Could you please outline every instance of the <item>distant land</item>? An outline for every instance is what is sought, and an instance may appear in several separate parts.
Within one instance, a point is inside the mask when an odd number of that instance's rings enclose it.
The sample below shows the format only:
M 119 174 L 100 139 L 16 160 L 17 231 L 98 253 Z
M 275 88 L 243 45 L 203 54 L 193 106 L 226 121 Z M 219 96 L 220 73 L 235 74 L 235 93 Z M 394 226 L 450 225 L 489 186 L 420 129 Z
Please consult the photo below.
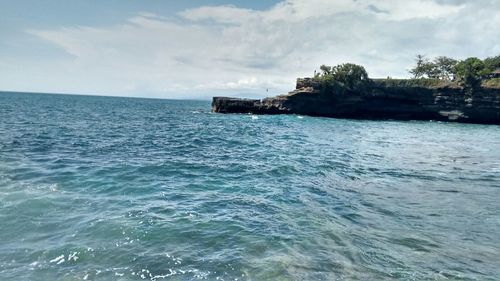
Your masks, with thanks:
M 219 113 L 287 114 L 295 114 L 341 118 L 366 119 L 427 120 L 488 124 L 500 124 L 500 56 L 485 59 L 471 58 L 459 61 L 446 57 L 438 57 L 431 61 L 421 55 L 417 55 L 415 68 L 410 69 L 413 79 L 393 79 L 389 77 L 382 79 L 370 79 L 363 66 L 347 63 L 333 67 L 322 65 L 319 73 L 315 73 L 313 78 L 297 78 L 296 89 L 287 94 L 260 100 L 223 97 L 214 97 L 212 101 L 212 111 Z

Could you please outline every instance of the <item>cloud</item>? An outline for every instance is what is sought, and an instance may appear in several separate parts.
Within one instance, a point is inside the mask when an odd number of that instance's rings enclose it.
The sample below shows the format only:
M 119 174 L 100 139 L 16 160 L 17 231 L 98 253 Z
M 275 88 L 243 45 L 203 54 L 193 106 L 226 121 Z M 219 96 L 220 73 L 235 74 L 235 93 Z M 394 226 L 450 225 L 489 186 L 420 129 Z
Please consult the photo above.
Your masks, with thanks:
M 208 6 L 192 9 L 190 9 L 180 12 L 179 15 L 185 18 L 193 21 L 208 20 L 213 20 L 219 23 L 236 24 L 241 23 L 247 21 L 251 19 L 259 19 L 259 12 L 252 10 L 248 9 L 244 9 L 238 8 L 234 6 Z
M 292 89 L 296 77 L 311 75 L 319 65 L 352 62 L 365 65 L 371 76 L 405 76 L 416 52 L 431 55 L 448 55 L 457 57 L 497 55 L 500 51 L 499 43 L 500 9 L 494 1 L 447 1 L 413 0 L 409 1 L 387 0 L 383 1 L 367 0 L 286 0 L 266 10 L 241 9 L 235 6 L 210 6 L 184 10 L 172 19 L 148 12 L 142 12 L 122 23 L 111 26 L 80 26 L 51 29 L 31 29 L 27 32 L 55 45 L 70 56 L 59 62 L 60 71 L 52 71 L 44 74 L 45 79 L 36 83 L 40 87 L 59 85 L 57 89 L 50 88 L 42 90 L 62 90 L 66 92 L 175 97 L 205 97 L 220 93 L 237 95 L 241 91 L 257 96 L 272 94 L 282 93 Z M 48 67 L 42 63 L 27 67 Z

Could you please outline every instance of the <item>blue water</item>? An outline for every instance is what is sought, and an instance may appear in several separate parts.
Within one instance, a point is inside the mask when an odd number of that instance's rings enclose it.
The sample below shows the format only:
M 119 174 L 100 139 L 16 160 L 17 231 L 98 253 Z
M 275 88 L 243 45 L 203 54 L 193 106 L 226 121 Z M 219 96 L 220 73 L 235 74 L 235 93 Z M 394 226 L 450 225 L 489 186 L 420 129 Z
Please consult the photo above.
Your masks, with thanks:
M 227 115 L 210 113 L 210 102 L 56 95 L 0 93 L 0 280 L 500 280 L 500 127 L 449 123 L 344 120 L 290 115 L 275 116 Z

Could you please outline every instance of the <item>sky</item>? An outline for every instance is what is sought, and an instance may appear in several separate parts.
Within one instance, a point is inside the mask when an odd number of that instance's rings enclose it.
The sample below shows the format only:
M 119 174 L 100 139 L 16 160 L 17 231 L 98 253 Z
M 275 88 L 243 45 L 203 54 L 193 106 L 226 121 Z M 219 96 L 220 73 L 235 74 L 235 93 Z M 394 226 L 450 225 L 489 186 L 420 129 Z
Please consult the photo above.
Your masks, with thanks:
M 262 97 L 285 93 L 293 89 L 297 77 L 309 77 L 323 64 L 332 65 L 348 62 L 364 65 L 370 77 L 385 77 L 406 78 L 417 54 L 424 54 L 430 57 L 445 55 L 460 59 L 473 56 L 481 58 L 500 55 L 500 0 L 274 0 L 235 1 L 221 0 L 202 1 L 146 0 L 0 0 L 0 91 L 18 91 L 185 99 L 207 99 L 214 95 L 253 97 Z

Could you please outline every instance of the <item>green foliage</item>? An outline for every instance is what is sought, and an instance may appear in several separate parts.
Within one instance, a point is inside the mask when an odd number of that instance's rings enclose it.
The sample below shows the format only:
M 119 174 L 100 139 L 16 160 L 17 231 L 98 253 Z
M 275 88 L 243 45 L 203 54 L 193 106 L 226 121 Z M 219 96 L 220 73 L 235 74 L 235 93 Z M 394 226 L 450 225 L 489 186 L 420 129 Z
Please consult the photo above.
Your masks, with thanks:
M 320 68 L 321 71 L 323 76 L 326 76 L 331 74 L 332 67 L 330 66 L 325 65 L 321 65 Z
M 445 81 L 457 81 L 464 87 L 473 89 L 481 85 L 481 81 L 485 79 L 492 78 L 492 74 L 495 70 L 500 69 L 500 56 L 491 57 L 487 58 L 483 61 L 477 58 L 473 57 L 468 58 L 462 61 L 458 61 L 452 58 L 440 56 L 431 61 L 423 55 L 416 55 L 416 65 L 409 71 L 415 79 L 429 78 L 430 79 L 437 79 Z
M 350 63 L 346 63 L 335 66 L 321 65 L 319 74 L 315 72 L 313 80 L 320 85 L 321 89 L 324 93 L 343 93 L 347 91 L 357 91 L 362 90 L 373 83 L 376 85 L 386 87 L 421 87 L 425 88 L 440 87 L 463 87 L 468 88 L 472 93 L 477 86 L 500 88 L 500 78 L 493 78 L 492 73 L 500 68 L 500 56 L 490 57 L 483 60 L 473 57 L 461 61 L 445 56 L 438 56 L 431 61 L 424 55 L 417 55 L 415 59 L 416 63 L 415 67 L 408 71 L 412 74 L 413 79 L 379 79 L 371 80 L 363 66 Z
M 423 78 L 426 73 L 428 67 L 429 61 L 424 55 L 417 54 L 415 59 L 416 63 L 416 66 L 409 71 L 413 76 L 415 78 Z
M 444 56 L 440 56 L 431 61 L 423 55 L 417 55 L 415 61 L 416 59 L 416 66 L 409 71 L 415 79 L 422 78 L 440 79 L 447 80 L 451 80 L 453 73 L 453 68 L 457 61 L 451 58 Z
M 419 78 L 417 79 L 374 79 L 372 80 L 375 85 L 382 87 L 388 87 L 409 88 L 416 87 L 427 88 L 450 87 L 458 87 L 457 83 L 447 80 L 438 79 L 424 78 Z
M 437 78 L 445 80 L 451 80 L 453 77 L 453 70 L 454 66 L 459 62 L 457 60 L 444 56 L 439 56 L 434 59 L 433 63 L 433 67 L 434 67 L 437 74 Z
M 344 64 L 338 65 L 332 68 L 331 74 L 334 80 L 341 83 L 345 86 L 350 89 L 355 89 L 364 86 L 368 81 L 368 75 L 364 67 L 362 66 L 350 63 L 346 63 Z
M 474 88 L 479 85 L 482 78 L 489 73 L 485 66 L 484 62 L 479 59 L 475 57 L 471 57 L 466 59 L 467 60 L 461 61 L 455 65 L 453 69 L 456 76 L 458 80 L 462 82 L 464 86 L 470 88 Z
M 500 54 L 499 56 L 491 57 L 484 59 L 484 63 L 486 70 L 490 73 L 498 69 L 500 69 Z
M 358 90 L 365 86 L 369 81 L 368 75 L 364 67 L 362 66 L 350 63 L 345 63 L 332 67 L 325 65 L 320 66 L 321 74 L 315 76 L 315 79 L 321 83 L 322 87 L 325 92 L 330 92 L 333 90 L 340 91 L 342 92 L 346 90 Z

